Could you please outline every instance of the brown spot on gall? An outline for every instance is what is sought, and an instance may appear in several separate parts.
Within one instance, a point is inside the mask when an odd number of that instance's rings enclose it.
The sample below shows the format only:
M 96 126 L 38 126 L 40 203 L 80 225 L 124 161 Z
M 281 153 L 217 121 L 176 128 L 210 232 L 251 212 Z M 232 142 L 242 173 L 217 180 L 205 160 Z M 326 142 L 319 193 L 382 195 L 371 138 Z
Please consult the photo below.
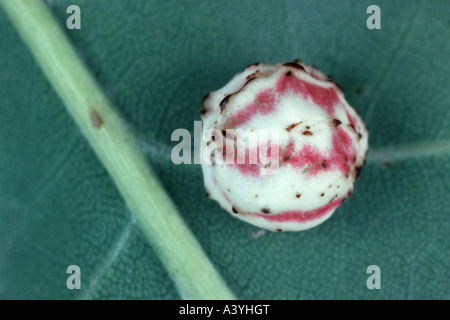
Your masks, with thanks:
M 337 119 L 332 119 L 332 123 L 333 127 L 336 127 L 340 125 L 341 123 L 341 121 Z
M 256 71 L 255 73 L 249 74 L 246 78 L 246 80 L 249 80 L 256 77 Z
M 290 159 L 290 158 L 291 157 L 287 156 L 282 160 L 287 161 L 291 160 Z
M 261 212 L 265 214 L 270 214 L 271 213 L 270 209 L 266 208 L 262 208 L 264 209 L 261 209 Z
M 333 81 L 333 82 L 340 91 L 343 92 L 343 90 L 341 86 L 337 83 Z
M 352 123 L 348 126 L 351 127 L 354 132 L 357 132 L 353 124 Z
M 296 198 L 300 198 L 301 196 L 300 192 L 299 194 L 298 192 L 296 195 Z
M 290 76 L 292 73 L 293 72 L 289 71 L 286 73 L 286 76 Z
M 302 134 L 307 136 L 311 136 L 314 134 L 310 131 L 307 130 L 302 133 Z
M 287 130 L 288 132 L 295 128 L 296 126 L 302 123 L 302 121 L 301 121 L 297 123 L 294 123 L 290 125 L 286 128 L 286 132 Z
M 355 169 L 355 178 L 356 180 L 359 176 L 362 169 L 362 166 L 356 166 Z
M 281 232 L 283 230 L 281 228 L 277 228 L 276 231 L 277 232 Z
M 261 63 L 259 62 L 255 62 L 257 63 L 253 63 L 247 66 L 247 68 L 254 67 L 252 66 L 257 66 Z
M 92 109 L 90 113 L 90 116 L 91 124 L 95 129 L 99 129 L 103 126 L 104 122 L 103 118 L 100 115 L 97 111 L 98 110 Z
M 327 167 L 326 161 L 323 161 L 322 163 L 322 167 L 325 168 Z
M 291 67 L 299 70 L 305 71 L 304 67 L 300 64 L 295 61 L 299 61 L 298 60 L 294 60 L 293 62 L 284 63 L 283 66 Z
M 220 105 L 221 111 L 222 113 L 225 108 L 228 102 L 230 97 L 231 97 L 231 93 L 230 95 L 225 96 L 225 98 L 223 98 L 223 99 L 220 103 Z
M 323 193 L 322 192 L 320 196 L 322 197 L 326 194 Z
M 237 214 L 238 212 L 238 211 L 233 205 L 232 209 L 233 213 Z

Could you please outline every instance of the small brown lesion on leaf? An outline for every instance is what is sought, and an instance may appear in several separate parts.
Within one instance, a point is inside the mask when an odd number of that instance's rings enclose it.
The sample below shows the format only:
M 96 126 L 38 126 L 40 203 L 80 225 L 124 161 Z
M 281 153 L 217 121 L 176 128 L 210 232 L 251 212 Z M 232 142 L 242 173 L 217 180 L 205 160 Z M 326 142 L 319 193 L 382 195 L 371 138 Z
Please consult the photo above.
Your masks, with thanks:
M 306 136 L 312 136 L 313 134 L 311 131 L 307 130 L 305 132 L 304 130 L 302 134 Z
M 264 209 L 261 209 L 261 212 L 265 214 L 270 214 L 271 213 L 270 209 L 266 208 L 262 208 Z
M 92 108 L 89 115 L 91 123 L 91 124 L 95 129 L 99 129 L 103 126 L 104 122 L 103 118 L 101 116 L 96 109 Z

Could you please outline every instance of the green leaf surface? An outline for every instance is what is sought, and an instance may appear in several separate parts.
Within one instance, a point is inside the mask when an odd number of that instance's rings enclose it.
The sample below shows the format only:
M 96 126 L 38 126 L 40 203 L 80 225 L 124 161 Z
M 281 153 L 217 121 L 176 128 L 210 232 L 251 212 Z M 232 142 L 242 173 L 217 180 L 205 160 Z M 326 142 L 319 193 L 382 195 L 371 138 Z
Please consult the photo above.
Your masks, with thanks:
M 450 299 L 450 41 L 450 4 L 446 1 L 255 1 L 168 1 L 120 0 L 48 1 L 55 16 L 65 27 L 67 6 L 75 3 L 81 7 L 82 30 L 67 30 L 68 36 L 111 100 L 135 130 L 137 140 L 188 224 L 209 256 L 239 299 Z M 133 219 L 117 189 L 4 13 L 0 12 L 0 298 L 81 299 L 179 299 L 174 285 Z M 236 73 L 255 61 L 278 62 L 295 59 L 317 66 L 340 84 L 349 102 L 365 119 L 370 133 L 369 158 L 351 197 L 328 221 L 311 230 L 295 233 L 265 233 L 256 238 L 257 228 L 234 219 L 205 197 L 201 170 L 198 165 L 174 165 L 170 159 L 172 130 L 185 128 L 193 132 L 193 121 L 198 120 L 202 97 L 208 92 L 220 88 Z M 66 286 L 66 267 L 73 264 L 81 267 L 82 290 L 69 290 Z M 366 7 L 376 3 L 381 9 L 381 30 L 368 30 Z M 366 285 L 368 265 L 378 265 L 381 270 L 381 290 L 369 290 Z

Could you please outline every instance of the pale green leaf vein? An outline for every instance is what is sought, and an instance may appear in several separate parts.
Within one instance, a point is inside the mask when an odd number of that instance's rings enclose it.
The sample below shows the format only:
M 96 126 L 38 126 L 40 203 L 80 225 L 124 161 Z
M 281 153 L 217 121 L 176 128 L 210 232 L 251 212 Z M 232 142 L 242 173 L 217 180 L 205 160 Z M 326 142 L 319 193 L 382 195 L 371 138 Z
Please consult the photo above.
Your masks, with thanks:
M 135 220 L 131 213 L 126 225 L 117 240 L 108 252 L 103 262 L 92 278 L 90 282 L 89 286 L 85 293 L 82 297 L 83 300 L 89 298 L 93 290 L 97 285 L 102 277 L 104 276 L 116 259 L 124 247 L 129 238 L 132 229 L 135 224 Z
M 374 111 L 377 100 L 376 97 L 379 93 L 382 88 L 382 85 L 388 83 L 384 80 L 390 77 L 392 71 L 392 67 L 395 61 L 405 44 L 409 39 L 412 32 L 414 28 L 414 23 L 419 14 L 422 3 L 421 1 L 417 8 L 413 9 L 410 15 L 403 25 L 403 27 L 400 33 L 399 39 L 396 45 L 393 50 L 391 55 L 381 71 L 379 75 L 373 83 L 374 83 L 372 90 L 368 91 L 368 95 L 370 96 L 369 102 L 364 116 L 365 121 L 369 123 Z
M 380 147 L 375 147 L 370 149 L 367 159 L 367 163 L 382 163 L 384 164 L 413 159 L 417 159 L 435 156 L 448 155 L 450 154 L 450 140 L 440 140 L 442 141 L 430 142 L 421 142 L 407 143 L 396 145 Z

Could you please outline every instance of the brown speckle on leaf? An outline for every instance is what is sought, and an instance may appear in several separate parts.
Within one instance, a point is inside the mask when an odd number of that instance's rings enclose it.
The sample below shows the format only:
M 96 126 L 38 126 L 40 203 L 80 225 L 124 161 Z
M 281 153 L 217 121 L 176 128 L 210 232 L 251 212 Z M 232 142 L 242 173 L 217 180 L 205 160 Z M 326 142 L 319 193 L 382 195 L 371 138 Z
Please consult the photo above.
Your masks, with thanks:
M 322 192 L 320 196 L 322 197 L 326 194 L 323 193 Z
M 238 211 L 233 205 L 232 209 L 233 213 L 237 214 L 238 212 Z
M 356 87 L 354 90 L 356 94 L 361 94 L 363 92 L 363 88 L 359 87 Z
M 281 228 L 277 228 L 276 231 L 277 232 L 281 232 L 283 230 Z
M 300 198 L 301 196 L 300 192 L 299 194 L 298 192 L 296 195 L 296 198 Z
M 301 134 L 308 136 L 312 136 L 313 134 L 311 131 L 307 130 L 305 131 Z
M 261 209 L 261 212 L 265 214 L 270 214 L 270 212 L 271 214 L 270 209 L 266 208 L 262 208 L 264 209 Z
M 103 126 L 104 122 L 104 121 L 100 114 L 94 109 L 92 109 L 90 113 L 90 116 L 91 124 L 95 129 L 99 129 Z

